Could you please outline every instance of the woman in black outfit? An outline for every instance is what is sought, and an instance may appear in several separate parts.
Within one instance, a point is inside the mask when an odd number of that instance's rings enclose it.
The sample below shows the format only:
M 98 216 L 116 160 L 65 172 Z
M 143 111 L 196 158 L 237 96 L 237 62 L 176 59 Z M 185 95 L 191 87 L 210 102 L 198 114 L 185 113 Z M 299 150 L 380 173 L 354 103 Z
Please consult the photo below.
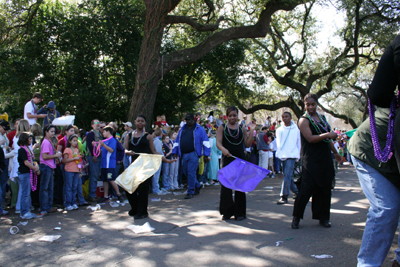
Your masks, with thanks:
M 341 157 L 333 146 L 332 139 L 336 139 L 337 135 L 331 128 L 327 122 L 325 116 L 320 116 L 317 112 L 318 96 L 314 94 L 307 94 L 304 99 L 306 112 L 298 121 L 301 134 L 301 151 L 302 173 L 300 190 L 295 201 L 293 215 L 292 229 L 298 229 L 300 220 L 303 219 L 303 214 L 310 197 L 312 196 L 312 209 L 313 219 L 317 219 L 322 226 L 327 227 L 331 227 L 330 218 L 331 192 L 332 181 L 335 175 L 333 163 L 331 155 L 331 151 L 333 152 L 337 161 L 341 162 Z
M 244 127 L 239 127 L 238 122 L 238 109 L 235 107 L 229 107 L 226 113 L 228 120 L 228 124 L 223 124 L 218 128 L 216 140 L 218 149 L 221 149 L 223 155 L 222 160 L 222 164 L 224 168 L 234 160 L 233 156 L 245 160 L 245 147 L 250 147 L 253 140 L 252 136 L 256 126 L 254 123 L 251 124 L 249 133 Z M 236 190 L 234 200 L 232 196 L 232 190 L 226 187 L 221 184 L 220 205 L 220 214 L 223 215 L 223 220 L 228 220 L 233 216 L 239 221 L 246 219 L 246 196 L 244 192 L 237 191 Z
M 146 119 L 144 115 L 138 115 L 135 121 L 136 130 L 131 133 L 126 137 L 125 142 L 125 146 L 129 149 L 125 150 L 125 155 L 131 156 L 131 162 L 135 161 L 138 157 L 137 153 L 155 154 L 159 154 L 155 149 L 152 136 L 143 130 L 146 123 Z M 148 213 L 147 209 L 148 205 L 148 194 L 151 177 L 150 177 L 139 185 L 135 191 L 131 195 L 126 191 L 127 198 L 131 206 L 131 210 L 127 213 L 131 216 L 134 216 L 134 219 L 140 219 L 148 217 Z M 168 160 L 163 157 L 163 161 L 170 163 L 174 162 L 176 160 Z

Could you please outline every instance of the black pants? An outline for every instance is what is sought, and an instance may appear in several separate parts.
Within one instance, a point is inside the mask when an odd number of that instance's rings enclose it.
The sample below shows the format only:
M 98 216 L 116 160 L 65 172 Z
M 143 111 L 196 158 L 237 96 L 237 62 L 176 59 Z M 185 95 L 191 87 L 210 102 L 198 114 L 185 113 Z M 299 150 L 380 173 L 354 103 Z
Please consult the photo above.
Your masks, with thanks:
M 235 218 L 240 217 L 246 217 L 246 194 L 242 192 L 238 191 L 235 191 L 234 201 L 232 195 L 232 190 L 228 188 L 227 188 L 221 184 L 220 205 L 219 209 L 221 215 L 230 217 L 231 216 L 235 216 Z
M 145 181 L 139 185 L 137 189 L 131 194 L 130 195 L 127 191 L 126 194 L 127 198 L 131 206 L 131 211 L 129 212 L 131 216 L 137 215 L 140 216 L 144 215 L 148 215 L 147 206 L 148 208 L 148 193 L 150 182 L 152 178 L 152 176 Z
M 318 185 L 311 177 L 303 176 L 301 182 L 301 188 L 298 194 L 294 204 L 293 216 L 303 219 L 303 215 L 307 204 L 312 195 L 312 218 L 320 220 L 330 220 L 331 192 L 331 186 L 326 182 L 324 186 Z

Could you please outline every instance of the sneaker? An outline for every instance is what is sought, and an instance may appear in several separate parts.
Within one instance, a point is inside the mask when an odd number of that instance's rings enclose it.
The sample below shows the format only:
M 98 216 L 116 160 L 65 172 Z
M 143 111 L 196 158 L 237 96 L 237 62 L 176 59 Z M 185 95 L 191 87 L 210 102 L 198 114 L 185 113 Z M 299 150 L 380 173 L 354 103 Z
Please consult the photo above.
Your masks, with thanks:
M 10 212 L 3 210 L 1 213 L 0 211 L 0 215 L 6 215 Z
M 78 208 L 77 204 L 75 204 L 72 206 L 74 210 L 78 209 Z
M 278 201 L 277 202 L 278 205 L 283 204 L 287 204 L 288 202 L 288 201 L 287 197 L 280 197 L 282 198 Z
M 216 185 L 216 186 L 221 184 L 218 182 L 216 182 L 212 185 Z
M 20 210 L 15 210 L 16 215 L 17 214 L 20 214 Z
M 271 174 L 271 176 L 269 176 L 273 179 L 276 178 L 275 174 Z
M 73 206 L 68 206 L 64 209 L 67 211 L 72 211 L 74 209 Z
M 25 213 L 26 214 L 20 216 L 21 219 L 26 220 L 35 218 L 36 216 L 34 213 L 29 212 Z
M 179 187 L 179 189 L 184 189 L 184 185 L 182 184 L 180 184 Z
M 121 204 L 122 203 L 124 202 L 124 197 L 123 199 L 122 195 L 121 195 L 117 196 L 117 197 Z
M 293 199 L 296 199 L 297 197 L 297 193 L 293 193 Z
M 39 213 L 43 216 L 48 214 L 48 212 L 46 211 L 42 211 Z

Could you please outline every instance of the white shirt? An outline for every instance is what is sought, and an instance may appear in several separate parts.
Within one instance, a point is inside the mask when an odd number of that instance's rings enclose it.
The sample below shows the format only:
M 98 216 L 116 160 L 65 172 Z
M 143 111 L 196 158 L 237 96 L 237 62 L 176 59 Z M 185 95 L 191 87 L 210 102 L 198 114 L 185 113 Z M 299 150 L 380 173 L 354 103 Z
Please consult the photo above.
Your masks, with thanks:
M 35 109 L 32 103 L 32 101 L 28 101 L 25 106 L 24 109 L 24 119 L 28 120 L 29 124 L 32 125 L 37 122 L 37 118 L 29 118 L 27 117 L 27 113 L 30 113 L 32 115 L 37 115 L 37 112 L 36 114 Z
M 180 125 L 179 126 L 181 129 L 186 123 L 186 121 L 181 121 Z
M 212 123 L 213 121 L 213 116 L 211 114 L 208 118 L 209 122 Z
M 271 150 L 276 151 L 276 139 L 275 139 L 270 143 L 269 147 L 270 151 L 269 149 L 269 158 L 272 158 L 273 156 L 273 152 L 270 150 L 273 149 Z
M 297 125 L 292 122 L 291 126 L 287 126 L 283 125 L 277 129 L 276 134 L 276 143 L 277 147 L 276 151 L 276 157 L 282 160 L 285 160 L 289 158 L 293 158 L 299 161 L 300 157 L 301 142 L 300 135 L 300 131 L 297 126 Z

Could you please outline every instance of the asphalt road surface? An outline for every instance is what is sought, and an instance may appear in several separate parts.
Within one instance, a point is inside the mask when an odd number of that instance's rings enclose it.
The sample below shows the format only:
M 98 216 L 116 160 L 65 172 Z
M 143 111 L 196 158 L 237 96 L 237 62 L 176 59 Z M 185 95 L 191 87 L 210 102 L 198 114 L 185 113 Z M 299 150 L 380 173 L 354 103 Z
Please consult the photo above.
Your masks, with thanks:
M 331 220 L 332 228 L 327 229 L 319 226 L 318 221 L 311 219 L 311 204 L 307 206 L 304 218 L 300 223 L 300 229 L 296 230 L 291 229 L 293 199 L 289 198 L 289 204 L 277 205 L 282 180 L 282 176 L 272 179 L 264 179 L 254 191 L 247 194 L 247 219 L 242 221 L 222 221 L 218 211 L 220 186 L 207 186 L 193 199 L 185 200 L 183 194 L 177 195 L 172 194 L 161 196 L 149 195 L 149 218 L 134 221 L 132 217 L 128 216 L 129 204 L 114 208 L 107 204 L 102 205 L 100 210 L 94 211 L 84 208 L 67 212 L 62 210 L 39 219 L 29 220 L 27 225 L 21 225 L 22 220 L 11 211 L 9 215 L 1 217 L 0 226 L 0 266 L 142 266 L 319 266 L 356 266 L 357 258 L 369 205 L 361 189 L 353 167 L 345 166 L 339 170 L 336 187 L 332 194 Z M 148 222 L 155 230 L 151 232 L 137 234 L 126 227 L 130 225 L 141 226 Z M 394 250 L 397 246 L 398 233 L 383 266 L 391 266 L 391 260 L 395 257 Z M 46 235 L 60 235 L 60 238 L 52 242 L 42 242 L 37 240 Z M 9 231 L 12 226 L 20 228 L 17 234 L 11 235 Z M 311 255 L 329 255 L 333 258 L 318 259 Z M 60 226 L 60 230 L 53 229 Z

